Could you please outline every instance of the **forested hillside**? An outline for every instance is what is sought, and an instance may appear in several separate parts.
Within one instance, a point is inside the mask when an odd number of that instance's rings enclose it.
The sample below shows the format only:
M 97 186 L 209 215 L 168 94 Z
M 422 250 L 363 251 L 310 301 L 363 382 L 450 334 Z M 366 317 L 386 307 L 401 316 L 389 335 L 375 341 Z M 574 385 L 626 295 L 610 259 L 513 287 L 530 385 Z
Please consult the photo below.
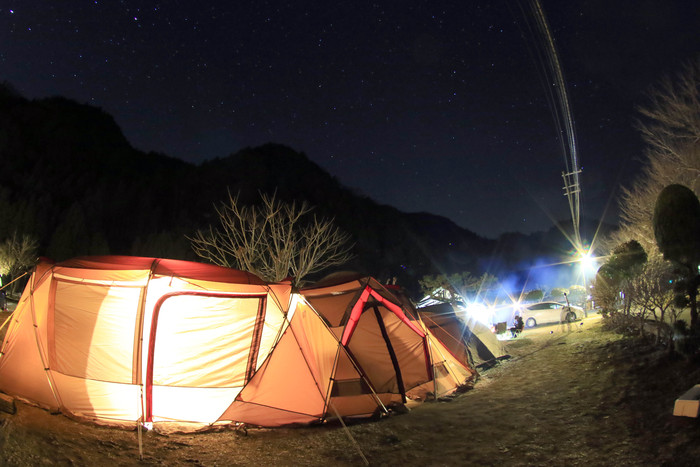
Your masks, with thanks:
M 0 88 L 0 240 L 15 233 L 33 235 L 39 242 L 41 255 L 60 260 L 80 255 L 119 254 L 163 257 L 196 260 L 185 236 L 216 222 L 214 205 L 225 199 L 228 189 L 246 202 L 256 202 L 259 192 L 276 193 L 282 200 L 307 200 L 321 216 L 335 219 L 336 224 L 351 235 L 355 241 L 354 260 L 343 268 L 355 270 L 386 280 L 395 277 L 412 291 L 416 289 L 417 279 L 427 274 L 469 271 L 477 275 L 488 270 L 495 274 L 528 258 L 557 251 L 537 236 L 510 235 L 507 242 L 484 239 L 444 218 L 426 213 L 404 213 L 354 193 L 302 154 L 282 145 L 274 144 L 244 149 L 234 154 L 195 165 L 161 154 L 141 152 L 132 148 L 111 116 L 100 109 L 58 97 L 30 101 L 16 94 L 9 85 Z

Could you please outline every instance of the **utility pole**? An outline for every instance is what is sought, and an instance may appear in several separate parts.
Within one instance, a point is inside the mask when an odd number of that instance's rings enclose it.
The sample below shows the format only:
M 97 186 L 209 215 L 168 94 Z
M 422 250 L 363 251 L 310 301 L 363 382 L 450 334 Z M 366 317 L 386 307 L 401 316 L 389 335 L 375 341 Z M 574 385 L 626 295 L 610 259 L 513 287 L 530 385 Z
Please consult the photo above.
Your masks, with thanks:
M 570 209 L 573 227 L 573 234 L 574 246 L 577 252 L 583 252 L 583 247 L 580 234 L 580 190 L 579 174 L 583 171 L 580 169 L 570 172 L 562 172 L 562 177 L 564 181 L 563 191 L 568 200 Z

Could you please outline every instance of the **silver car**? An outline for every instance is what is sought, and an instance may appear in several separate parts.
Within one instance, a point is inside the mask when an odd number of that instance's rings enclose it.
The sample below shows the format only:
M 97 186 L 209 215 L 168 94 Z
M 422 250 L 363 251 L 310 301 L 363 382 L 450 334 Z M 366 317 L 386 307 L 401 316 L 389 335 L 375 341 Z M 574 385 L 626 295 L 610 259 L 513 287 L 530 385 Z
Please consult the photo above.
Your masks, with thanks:
M 551 323 L 558 323 L 571 322 L 584 318 L 584 313 L 581 307 L 567 305 L 551 301 L 546 302 L 541 302 L 528 305 L 521 308 L 520 315 L 523 320 L 526 327 L 531 328 L 540 324 Z

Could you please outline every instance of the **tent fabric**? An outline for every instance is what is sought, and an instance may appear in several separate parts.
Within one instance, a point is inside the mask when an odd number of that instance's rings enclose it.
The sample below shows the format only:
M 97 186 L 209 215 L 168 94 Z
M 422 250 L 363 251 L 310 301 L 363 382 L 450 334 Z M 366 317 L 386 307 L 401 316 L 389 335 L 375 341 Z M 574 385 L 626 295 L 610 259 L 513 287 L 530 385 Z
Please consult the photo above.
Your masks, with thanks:
M 268 425 L 274 420 L 277 424 L 308 423 L 339 415 L 348 417 L 367 416 L 381 410 L 383 403 L 368 388 L 358 370 L 337 338 L 302 297 L 297 297 L 293 316 L 282 338 L 261 369 L 222 415 L 222 419 L 232 419 L 258 425 Z M 294 384 L 293 391 L 288 387 L 293 380 Z
M 507 350 L 488 327 L 474 320 L 464 321 L 457 314 L 452 305 L 445 303 L 416 309 L 417 313 L 430 331 L 442 342 L 446 345 L 453 355 L 457 357 L 461 362 L 470 361 L 477 367 L 507 356 Z
M 373 278 L 366 277 L 346 282 L 318 287 L 312 286 L 301 290 L 301 294 L 323 319 L 335 334 L 341 337 L 342 343 L 374 391 L 384 401 L 401 403 L 406 401 L 406 391 L 432 379 L 430 361 L 425 334 L 409 320 L 395 297 Z
M 178 429 L 199 429 L 203 424 L 240 423 L 268 426 L 318 422 L 333 417 L 365 417 L 386 410 L 385 405 L 400 399 L 395 378 L 385 378 L 378 393 L 340 337 L 301 295 L 292 293 L 290 283 L 268 284 L 248 273 L 204 264 L 152 258 L 107 256 L 78 258 L 55 264 L 44 259 L 35 269 L 20 300 L 0 351 L 0 390 L 31 403 L 99 423 L 125 425 L 150 422 L 162 427 L 178 424 Z M 391 311 L 382 305 L 383 295 L 369 290 L 365 298 L 382 309 L 385 334 L 392 336 L 395 355 L 393 364 L 386 345 L 363 363 L 371 371 L 374 364 L 386 369 L 400 364 L 410 385 L 417 385 L 426 379 L 422 332 L 395 308 Z M 348 339 L 360 350 L 369 342 L 364 324 Z M 375 326 L 375 337 L 383 332 Z
M 424 330 L 428 339 L 433 370 L 433 380 L 417 387 L 410 391 L 408 395 L 412 400 L 425 400 L 430 397 L 437 399 L 451 395 L 461 388 L 465 387 L 474 382 L 478 375 L 476 371 L 467 364 L 462 362 L 450 352 L 450 350 L 433 334 L 420 319 L 417 321 Z
M 391 396 L 389 402 L 404 402 L 408 399 L 425 400 L 429 394 L 439 397 L 452 393 L 475 377 L 476 373 L 467 361 L 461 362 L 415 317 L 412 310 L 396 295 L 373 278 L 345 274 L 330 276 L 311 287 L 302 289 L 301 293 L 315 309 L 337 336 L 341 336 L 341 342 L 355 360 L 375 392 L 381 396 Z
M 414 400 L 424 400 L 432 396 L 435 399 L 451 395 L 461 388 L 469 387 L 478 378 L 478 374 L 470 357 L 466 343 L 452 336 L 441 328 L 419 314 L 413 302 L 403 288 L 394 284 L 384 286 L 400 301 L 407 315 L 414 322 L 423 329 L 428 339 L 434 376 L 433 381 L 422 385 L 410 392 L 409 397 Z
M 465 323 L 468 330 L 467 335 L 467 341 L 476 365 L 478 366 L 490 363 L 503 358 L 508 357 L 507 349 L 491 330 L 487 325 L 475 320 L 470 320 Z
M 40 406 L 99 423 L 125 425 L 152 423 L 156 426 L 195 429 L 214 424 L 239 423 L 267 426 L 320 422 L 335 417 L 368 417 L 386 410 L 386 405 L 450 393 L 474 374 L 469 366 L 459 361 L 423 322 L 414 318 L 395 296 L 372 278 L 355 279 L 293 293 L 289 282 L 267 283 L 248 273 L 201 263 L 142 257 L 104 256 L 78 258 L 58 263 L 42 260 L 31 276 L 14 313 L 0 350 L 0 391 Z
M 44 260 L 37 266 L 18 304 L 0 351 L 0 391 L 50 409 L 59 409 L 64 413 L 105 423 L 179 421 L 202 423 L 214 423 L 240 392 L 268 355 L 284 330 L 291 294 L 290 283 L 268 284 L 248 273 L 206 264 L 151 258 L 108 256 L 79 258 L 55 264 Z

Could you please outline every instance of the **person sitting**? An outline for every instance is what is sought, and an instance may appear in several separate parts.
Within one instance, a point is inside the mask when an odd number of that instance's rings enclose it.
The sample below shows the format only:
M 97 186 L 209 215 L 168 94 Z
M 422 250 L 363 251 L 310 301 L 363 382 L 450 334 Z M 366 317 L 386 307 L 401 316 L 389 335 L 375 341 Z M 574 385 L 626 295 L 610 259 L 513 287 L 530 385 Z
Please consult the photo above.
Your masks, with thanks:
M 517 337 L 518 334 L 521 333 L 524 327 L 524 323 L 521 317 L 522 316 L 516 315 L 514 318 L 514 325 L 510 330 L 513 338 Z

